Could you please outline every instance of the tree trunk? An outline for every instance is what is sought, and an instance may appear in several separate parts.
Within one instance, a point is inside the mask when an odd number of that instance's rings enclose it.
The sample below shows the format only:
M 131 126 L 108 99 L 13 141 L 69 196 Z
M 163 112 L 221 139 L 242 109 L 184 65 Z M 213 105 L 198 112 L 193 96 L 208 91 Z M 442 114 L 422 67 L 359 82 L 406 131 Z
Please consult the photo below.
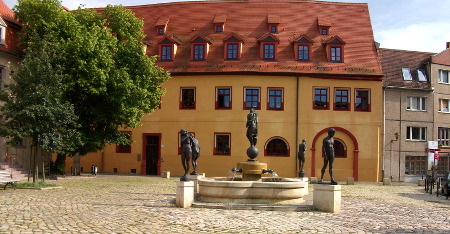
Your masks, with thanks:
M 38 163 L 37 150 L 38 149 L 35 145 L 34 149 L 34 153 L 33 151 L 34 157 L 34 168 L 33 179 L 33 183 L 38 183 L 38 167 L 39 167 Z
M 54 164 L 54 171 L 59 174 L 64 174 L 65 172 L 65 165 L 66 155 L 64 154 L 57 154 L 57 157 Z

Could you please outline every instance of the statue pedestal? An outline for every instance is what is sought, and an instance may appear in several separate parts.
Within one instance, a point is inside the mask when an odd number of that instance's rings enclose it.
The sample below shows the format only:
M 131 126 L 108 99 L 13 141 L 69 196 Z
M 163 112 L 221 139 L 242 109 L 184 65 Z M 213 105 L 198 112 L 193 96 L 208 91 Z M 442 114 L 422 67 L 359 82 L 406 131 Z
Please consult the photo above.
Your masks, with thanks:
M 193 204 L 194 200 L 194 182 L 192 181 L 177 181 L 176 184 L 177 184 L 176 197 L 176 203 L 177 207 L 184 208 L 188 208 Z
M 170 171 L 164 171 L 161 173 L 161 177 L 164 178 L 170 179 Z
M 198 180 L 203 178 L 205 177 L 205 173 L 200 173 L 196 175 L 191 175 L 190 178 L 190 180 L 194 182 L 194 193 L 199 193 L 199 189 Z
M 313 206 L 315 207 L 319 210 L 334 213 L 336 213 L 340 212 L 341 200 L 341 185 L 316 184 L 314 184 L 313 189 L 314 187 L 313 198 Z
M 262 163 L 255 161 L 249 161 L 245 162 L 240 162 L 237 164 L 237 168 L 242 170 L 242 181 L 261 181 L 262 175 L 262 170 L 267 169 L 267 165 L 266 163 Z
M 304 195 L 308 195 L 309 193 L 309 178 L 307 177 L 300 177 L 302 178 L 297 178 L 301 181 L 306 182 L 306 185 L 304 189 L 305 192 Z

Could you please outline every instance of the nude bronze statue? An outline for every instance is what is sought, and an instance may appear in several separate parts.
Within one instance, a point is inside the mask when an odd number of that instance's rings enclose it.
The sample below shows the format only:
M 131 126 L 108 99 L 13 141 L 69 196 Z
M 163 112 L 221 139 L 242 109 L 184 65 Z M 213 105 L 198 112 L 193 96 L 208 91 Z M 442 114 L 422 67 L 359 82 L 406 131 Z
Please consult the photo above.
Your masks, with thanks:
M 307 148 L 306 145 L 306 141 L 307 140 L 303 139 L 301 144 L 299 144 L 299 150 L 297 154 L 297 155 L 299 162 L 299 177 L 303 177 L 305 176 L 305 172 L 303 170 L 304 165 L 305 161 L 305 152 Z
M 255 111 L 254 109 L 251 109 L 249 114 L 247 116 L 247 124 L 246 122 L 247 131 L 246 135 L 250 143 L 250 147 L 254 147 L 255 146 L 257 142 L 258 130 L 258 115 Z
M 337 181 L 334 180 L 333 173 L 333 164 L 335 156 L 334 149 L 334 141 L 333 137 L 335 134 L 335 130 L 334 128 L 330 128 L 329 130 L 328 128 L 328 136 L 323 139 L 323 145 L 322 150 L 324 157 L 324 164 L 321 171 L 321 179 L 318 183 L 323 183 L 323 179 L 325 171 L 327 166 L 329 167 L 329 172 L 331 180 L 331 184 L 334 185 L 338 185 Z

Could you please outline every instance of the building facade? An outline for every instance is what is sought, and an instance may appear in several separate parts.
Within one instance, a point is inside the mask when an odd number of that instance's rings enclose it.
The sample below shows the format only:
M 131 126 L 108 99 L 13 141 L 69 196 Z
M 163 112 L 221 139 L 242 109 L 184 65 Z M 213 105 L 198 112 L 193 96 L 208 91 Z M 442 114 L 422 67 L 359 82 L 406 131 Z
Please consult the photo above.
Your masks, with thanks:
M 440 174 L 448 170 L 448 140 L 449 122 L 450 118 L 447 106 L 450 93 L 448 77 L 450 53 L 449 47 L 439 54 L 432 53 L 386 49 L 380 49 L 379 51 L 384 77 L 384 130 L 385 128 L 383 159 L 382 165 L 384 177 L 393 179 L 395 181 L 413 181 L 425 176 L 430 169 L 432 163 L 438 163 Z M 438 150 L 430 149 L 429 141 L 438 141 Z M 439 156 L 440 160 L 434 160 L 434 155 Z
M 135 129 L 126 129 L 134 143 L 128 146 L 112 145 L 99 152 L 91 153 L 81 158 L 81 165 L 86 173 L 92 165 L 97 165 L 100 172 L 135 173 L 145 175 L 157 175 L 164 171 L 171 171 L 171 175 L 180 176 L 184 173 L 180 158 L 180 129 L 186 129 L 194 134 L 201 144 L 201 155 L 198 161 L 198 171 L 210 176 L 225 176 L 238 162 L 247 161 L 246 150 L 250 145 L 246 137 L 246 117 L 252 107 L 259 115 L 257 147 L 259 151 L 258 161 L 264 162 L 279 175 L 285 177 L 294 177 L 298 175 L 297 150 L 302 140 L 306 139 L 307 144 L 305 172 L 307 177 L 319 177 L 323 163 L 322 152 L 322 139 L 327 136 L 327 130 L 332 127 L 336 129 L 335 141 L 336 157 L 334 164 L 334 175 L 337 180 L 345 180 L 348 176 L 360 181 L 381 181 L 383 100 L 381 67 L 375 46 L 368 8 L 367 4 L 306 1 L 252 1 L 227 1 L 181 2 L 127 7 L 144 20 L 146 52 L 148 56 L 157 56 L 157 64 L 170 72 L 172 77 L 162 87 L 167 93 L 162 97 L 160 108 L 142 118 L 142 126 Z M 70 158 L 67 162 L 66 170 L 71 171 L 72 163 Z M 326 171 L 325 180 L 330 180 Z
M 23 57 L 23 51 L 18 45 L 18 39 L 21 29 L 21 25 L 14 17 L 13 11 L 2 1 L 0 1 L 0 85 L 3 90 L 4 85 L 12 82 L 11 73 L 19 64 Z M 29 157 L 30 149 L 26 139 L 21 142 L 19 142 L 17 147 L 12 147 L 6 144 L 6 139 L 0 137 L 0 162 L 10 164 L 28 167 L 29 163 Z

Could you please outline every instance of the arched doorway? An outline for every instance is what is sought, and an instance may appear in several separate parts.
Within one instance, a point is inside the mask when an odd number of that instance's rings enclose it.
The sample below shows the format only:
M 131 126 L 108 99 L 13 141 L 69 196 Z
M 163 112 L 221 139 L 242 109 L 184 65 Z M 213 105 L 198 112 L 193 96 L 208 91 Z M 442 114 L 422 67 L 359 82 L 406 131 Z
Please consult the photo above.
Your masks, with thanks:
M 336 134 L 334 138 L 338 141 L 340 149 L 338 150 L 345 150 L 347 161 L 345 164 L 348 164 L 348 161 L 351 160 L 351 165 L 353 178 L 357 181 L 358 179 L 358 159 L 359 149 L 357 140 L 351 132 L 343 128 L 339 127 L 331 127 L 336 130 Z M 320 169 L 317 170 L 317 168 L 321 168 L 323 166 L 322 155 L 322 140 L 326 135 L 329 128 L 324 128 L 316 134 L 313 140 L 311 150 L 311 177 L 320 177 Z M 336 161 L 340 159 L 337 157 L 334 164 L 334 169 L 340 162 Z M 352 148 L 351 152 L 346 149 Z

